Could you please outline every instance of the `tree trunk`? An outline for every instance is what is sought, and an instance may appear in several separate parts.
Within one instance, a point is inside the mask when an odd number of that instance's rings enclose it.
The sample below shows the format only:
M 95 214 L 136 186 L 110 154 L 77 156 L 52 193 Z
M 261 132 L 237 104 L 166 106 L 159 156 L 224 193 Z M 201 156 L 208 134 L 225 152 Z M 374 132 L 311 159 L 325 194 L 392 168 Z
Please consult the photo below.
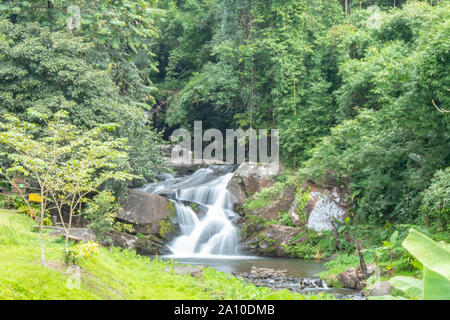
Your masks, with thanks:
M 44 266 L 45 264 L 45 247 L 43 233 L 43 222 L 45 213 L 44 206 L 45 208 L 44 199 L 44 194 L 42 190 L 41 191 L 41 210 L 39 222 L 40 243 L 41 247 L 41 261 Z
M 66 230 L 66 231 L 65 248 L 68 249 L 68 236 L 69 238 L 71 228 L 72 220 L 73 209 L 71 208 L 70 207 L 69 218 L 68 226 Z
M 335 240 L 335 247 L 338 252 L 340 250 L 339 235 L 337 229 L 337 227 L 334 222 L 332 222 L 333 232 L 333 233 Z
M 361 251 L 361 247 L 355 233 L 354 237 L 354 240 L 357 250 L 360 260 L 360 263 L 361 269 L 363 273 L 364 277 L 368 277 L 367 268 L 364 257 Z

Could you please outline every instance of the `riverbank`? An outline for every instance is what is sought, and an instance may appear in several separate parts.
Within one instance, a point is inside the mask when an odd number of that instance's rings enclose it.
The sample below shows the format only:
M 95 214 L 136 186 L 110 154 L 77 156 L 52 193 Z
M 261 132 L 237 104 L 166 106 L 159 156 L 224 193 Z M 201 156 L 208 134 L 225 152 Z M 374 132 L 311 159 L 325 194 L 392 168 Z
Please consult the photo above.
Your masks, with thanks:
M 190 274 L 179 274 L 175 272 L 176 263 L 139 256 L 134 251 L 117 248 L 100 248 L 97 253 L 88 258 L 80 258 L 76 266 L 67 266 L 64 262 L 64 241 L 60 238 L 45 235 L 47 266 L 40 265 L 39 234 L 33 230 L 35 222 L 28 217 L 9 210 L 0 209 L 0 299 L 159 299 L 300 299 L 334 299 L 332 295 L 306 295 L 294 293 L 284 290 L 274 292 L 265 287 L 257 287 L 226 273 L 208 267 L 194 277 Z

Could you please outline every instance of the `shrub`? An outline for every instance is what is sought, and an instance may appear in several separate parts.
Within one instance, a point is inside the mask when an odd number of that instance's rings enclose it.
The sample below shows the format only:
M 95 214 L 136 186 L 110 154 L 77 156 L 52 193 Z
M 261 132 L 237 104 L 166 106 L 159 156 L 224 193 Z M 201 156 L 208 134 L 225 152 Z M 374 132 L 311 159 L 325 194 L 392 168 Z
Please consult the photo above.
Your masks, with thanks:
M 303 191 L 299 188 L 297 191 L 297 214 L 301 221 L 306 225 L 307 221 L 308 215 L 306 210 L 310 199 L 310 195 L 311 191 L 309 187 L 306 191 Z
M 22 207 L 27 205 L 26 204 L 25 202 L 20 196 L 14 195 L 16 194 L 11 194 L 6 197 L 3 203 L 4 206 L 9 209 L 15 209 L 17 210 Z
M 90 241 L 90 242 L 79 244 L 73 247 L 64 250 L 64 262 L 67 264 L 76 264 L 80 258 L 89 258 L 98 253 L 100 248 L 99 244 L 93 241 Z
M 288 212 L 280 211 L 278 214 L 279 218 L 278 217 L 279 224 L 280 222 L 283 226 L 284 225 L 292 227 L 295 227 L 295 225 L 292 221 L 289 213 Z
M 426 224 L 428 224 L 428 219 L 431 218 L 437 222 L 444 232 L 447 231 L 447 227 L 450 215 L 450 166 L 444 170 L 437 171 L 430 186 L 423 192 L 423 198 L 421 207 Z
M 97 240 L 102 242 L 106 244 L 110 244 L 112 240 L 110 236 L 106 234 L 114 229 L 114 224 L 118 209 L 118 205 L 115 198 L 110 191 L 102 191 L 90 201 L 85 211 L 85 215 L 89 221 L 88 227 L 93 231 L 95 235 Z

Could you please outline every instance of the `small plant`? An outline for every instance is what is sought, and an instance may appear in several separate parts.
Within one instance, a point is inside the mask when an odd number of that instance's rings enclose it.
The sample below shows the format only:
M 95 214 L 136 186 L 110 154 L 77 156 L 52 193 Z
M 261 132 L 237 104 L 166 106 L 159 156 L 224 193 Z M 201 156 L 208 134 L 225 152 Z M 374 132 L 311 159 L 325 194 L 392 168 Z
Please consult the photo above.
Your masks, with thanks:
M 450 254 L 449 245 L 444 242 L 436 242 L 416 230 L 411 229 L 409 234 L 402 244 L 404 248 L 420 262 L 419 266 L 423 271 L 423 281 L 412 277 L 400 276 L 393 277 L 389 280 L 393 287 L 403 292 L 409 299 L 438 300 L 446 300 L 450 299 Z M 379 297 L 371 297 L 371 299 L 405 299 L 398 296 L 381 296 Z
M 391 236 L 389 240 L 390 241 L 383 241 L 382 253 L 383 251 L 388 252 L 389 260 L 389 265 L 388 263 L 387 268 L 391 273 L 392 271 L 394 254 L 401 249 L 402 251 L 401 242 L 398 237 L 398 231 L 395 231 Z
M 297 215 L 300 219 L 300 221 L 304 224 L 306 224 L 308 215 L 307 214 L 307 207 L 310 200 L 310 195 L 311 191 L 309 186 L 307 190 L 303 192 L 299 187 L 297 190 Z
M 98 253 L 100 248 L 99 244 L 93 241 L 90 241 L 90 242 L 79 244 L 73 247 L 64 250 L 64 262 L 67 264 L 77 264 L 80 258 L 89 258 Z
M 6 208 L 11 209 L 15 209 L 17 210 L 22 207 L 26 206 L 26 203 L 21 197 L 14 194 L 11 194 L 6 197 L 3 203 Z
M 28 207 L 28 205 L 23 205 L 17 209 L 18 212 L 22 214 L 24 214 L 28 216 L 32 219 L 35 220 L 35 218 L 38 216 L 39 212 L 40 211 L 32 206 Z
M 114 224 L 118 209 L 118 205 L 115 198 L 110 191 L 102 191 L 89 202 L 87 207 L 85 211 L 86 218 L 90 221 L 88 227 L 93 231 L 97 239 L 102 242 L 106 244 L 110 244 L 113 240 L 106 234 L 114 229 Z
M 242 234 L 243 238 L 247 238 L 251 235 L 258 231 L 262 227 L 267 225 L 271 222 L 266 219 L 262 217 L 255 215 L 247 215 L 246 218 L 244 225 L 242 229 Z
M 173 224 L 168 220 L 162 220 L 158 223 L 160 224 L 160 229 L 159 234 L 163 237 L 165 237 L 171 234 L 175 231 L 175 228 Z
M 280 211 L 278 214 L 278 221 L 280 224 L 292 227 L 295 227 L 295 225 L 292 221 L 289 213 L 288 212 Z
M 126 223 L 124 223 L 116 221 L 114 224 L 113 229 L 120 232 L 130 233 L 134 233 L 135 231 L 135 230 L 132 224 Z

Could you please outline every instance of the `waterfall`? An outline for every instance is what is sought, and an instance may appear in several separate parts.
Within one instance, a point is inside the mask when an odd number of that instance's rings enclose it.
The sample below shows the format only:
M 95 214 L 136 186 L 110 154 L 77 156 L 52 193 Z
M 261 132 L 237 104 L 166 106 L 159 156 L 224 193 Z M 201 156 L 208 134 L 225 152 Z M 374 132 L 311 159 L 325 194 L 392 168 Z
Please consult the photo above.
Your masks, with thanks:
M 214 257 L 238 255 L 238 241 L 237 230 L 230 220 L 236 216 L 232 209 L 232 202 L 227 186 L 233 174 L 217 172 L 214 167 L 205 169 L 200 169 L 190 176 L 180 179 L 171 178 L 160 183 L 149 185 L 144 190 L 148 192 L 170 195 L 173 199 L 177 217 L 180 233 L 169 245 L 173 257 Z M 199 205 L 205 210 L 204 215 L 199 217 L 189 204 Z

